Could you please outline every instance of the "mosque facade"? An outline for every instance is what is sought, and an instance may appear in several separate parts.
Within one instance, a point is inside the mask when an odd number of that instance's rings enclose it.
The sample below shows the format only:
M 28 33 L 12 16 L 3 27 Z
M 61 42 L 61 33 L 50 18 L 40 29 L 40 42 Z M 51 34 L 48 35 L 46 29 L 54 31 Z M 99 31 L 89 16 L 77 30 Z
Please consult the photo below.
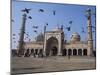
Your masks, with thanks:
M 44 28 L 44 34 L 40 34 L 38 37 L 38 40 L 29 42 L 24 42 L 24 36 L 25 28 L 26 14 L 23 15 L 22 24 L 21 33 L 19 41 L 18 50 L 18 55 L 27 55 L 25 56 L 29 55 L 28 56 L 32 55 L 49 56 L 56 56 L 63 55 L 61 56 L 74 55 L 85 56 L 89 56 L 93 55 L 93 39 L 92 32 L 91 17 L 91 11 L 89 8 L 87 11 L 87 37 L 86 35 L 87 39 L 86 41 L 82 41 L 80 35 L 76 32 L 73 33 L 70 39 L 70 41 L 66 40 L 68 41 L 65 40 L 64 35 L 63 27 L 54 29 L 55 30 L 47 31 L 46 30 L 46 25 Z
M 55 29 L 51 31 L 46 31 L 45 34 L 43 34 L 41 33 L 39 37 L 45 36 L 41 39 L 43 40 L 36 41 L 26 42 L 24 46 L 25 50 L 25 52 L 26 54 L 28 50 L 28 53 L 33 55 L 34 54 L 38 54 L 48 56 L 60 56 L 58 55 L 65 56 L 70 55 L 75 56 L 73 55 L 78 56 L 90 56 L 92 52 L 90 51 L 93 51 L 89 49 L 90 46 L 88 45 L 88 41 L 81 41 L 81 39 L 80 35 L 76 32 L 74 32 L 71 36 L 70 41 L 66 41 L 64 38 L 64 33 L 62 29 L 58 28 Z

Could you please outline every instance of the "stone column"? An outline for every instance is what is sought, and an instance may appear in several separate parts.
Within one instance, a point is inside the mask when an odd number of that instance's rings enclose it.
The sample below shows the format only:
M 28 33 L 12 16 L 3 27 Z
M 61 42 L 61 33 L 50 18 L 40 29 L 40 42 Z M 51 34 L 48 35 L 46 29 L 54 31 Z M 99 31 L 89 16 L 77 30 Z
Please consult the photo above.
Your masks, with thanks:
M 62 48 L 62 43 L 61 38 L 62 40 L 61 35 L 61 34 L 57 37 L 58 39 L 57 38 L 58 42 L 58 54 L 59 56 L 62 55 L 62 51 L 60 50 L 62 50 L 61 46 Z
M 82 50 L 82 57 L 83 55 L 83 48 Z
M 78 48 L 77 50 L 77 56 L 78 54 Z
M 58 40 L 58 55 L 61 55 L 61 42 L 62 41 Z
M 46 56 L 46 36 L 44 40 L 43 51 L 43 55 Z
M 73 49 L 72 50 L 71 49 L 72 53 L 71 55 L 73 56 Z
M 68 54 L 68 50 L 66 48 L 66 57 Z

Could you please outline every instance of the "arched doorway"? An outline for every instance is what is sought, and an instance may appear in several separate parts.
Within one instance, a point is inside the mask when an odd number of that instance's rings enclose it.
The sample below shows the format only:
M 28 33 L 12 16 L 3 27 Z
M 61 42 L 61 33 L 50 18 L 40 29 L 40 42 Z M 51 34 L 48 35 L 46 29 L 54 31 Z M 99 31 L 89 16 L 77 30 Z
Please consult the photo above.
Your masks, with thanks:
M 84 49 L 83 51 L 83 55 L 87 55 L 87 49 Z
M 63 49 L 62 52 L 62 56 L 66 56 L 67 54 L 66 55 L 67 50 L 65 49 Z
M 35 49 L 35 53 L 37 56 L 38 53 L 38 49 Z
M 34 53 L 34 49 L 31 49 L 30 55 L 33 55 Z
M 58 54 L 58 39 L 57 41 L 56 37 L 52 37 L 48 39 L 46 45 L 46 56 L 51 56 L 49 55 L 54 56 Z
M 72 50 L 70 49 L 68 49 L 68 55 L 71 55 L 72 54 Z
M 34 49 L 31 49 L 31 54 L 33 54 L 34 53 Z
M 30 55 L 30 49 L 27 49 L 25 53 L 24 57 L 29 57 Z
M 38 52 L 39 57 L 43 57 L 43 49 L 39 49 L 39 54 Z
M 77 49 L 73 49 L 73 55 L 77 55 Z
M 81 56 L 82 56 L 82 49 L 78 49 L 78 55 Z
M 58 49 L 56 48 L 58 47 L 54 46 L 51 51 L 51 55 L 54 56 L 58 55 L 57 54 Z

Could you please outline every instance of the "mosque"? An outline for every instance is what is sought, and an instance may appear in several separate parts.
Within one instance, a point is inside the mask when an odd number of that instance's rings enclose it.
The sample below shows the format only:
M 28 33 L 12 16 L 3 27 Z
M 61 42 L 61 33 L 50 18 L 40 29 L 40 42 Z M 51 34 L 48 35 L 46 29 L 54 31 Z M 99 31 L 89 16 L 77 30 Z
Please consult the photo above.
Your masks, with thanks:
M 92 32 L 91 19 L 91 15 L 90 10 L 91 12 L 90 8 L 88 11 L 87 22 L 87 39 L 86 41 L 82 41 L 80 35 L 76 32 L 74 32 L 71 36 L 70 41 L 66 40 L 68 41 L 65 40 L 64 35 L 63 27 L 59 28 L 54 28 L 56 29 L 49 31 L 45 31 L 45 29 L 43 35 L 41 32 L 39 36 L 38 34 L 36 41 L 27 42 L 23 42 L 24 35 L 25 25 L 24 26 L 25 22 L 24 20 L 26 20 L 26 14 L 23 15 L 23 20 L 21 34 L 19 44 L 18 50 L 21 55 L 29 56 L 33 55 L 31 56 L 35 55 L 44 56 L 65 56 L 70 55 L 74 56 L 72 55 L 81 56 L 89 56 L 93 55 L 93 41 Z
M 92 43 L 90 41 L 92 40 L 89 40 L 90 38 L 88 39 L 87 43 L 86 41 L 81 41 L 81 39 L 80 35 L 76 32 L 74 32 L 71 36 L 70 41 L 66 41 L 64 38 L 64 33 L 63 29 L 59 28 L 57 28 L 51 31 L 46 31 L 45 34 L 40 33 L 37 37 L 36 41 L 26 42 L 24 46 L 25 50 L 25 53 L 27 53 L 27 50 L 29 54 L 33 55 L 34 53 L 37 54 L 49 56 L 55 56 L 60 55 L 65 56 L 70 55 L 74 56 L 72 55 L 81 56 L 88 56 L 92 55 L 92 50 L 90 48 Z

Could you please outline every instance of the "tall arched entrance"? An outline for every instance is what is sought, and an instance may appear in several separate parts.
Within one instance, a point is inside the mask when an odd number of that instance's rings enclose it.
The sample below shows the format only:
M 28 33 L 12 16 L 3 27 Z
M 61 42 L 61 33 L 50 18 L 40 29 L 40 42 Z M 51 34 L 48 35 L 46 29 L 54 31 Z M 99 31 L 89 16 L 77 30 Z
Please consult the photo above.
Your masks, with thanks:
M 46 56 L 56 56 L 58 53 L 58 40 L 54 37 L 52 37 L 48 39 L 46 45 Z
M 83 55 L 87 55 L 87 49 L 83 49 Z
M 51 56 L 56 56 L 58 51 L 57 47 L 55 45 L 51 50 Z
M 82 56 L 82 49 L 78 49 L 78 55 L 81 56 Z
M 73 55 L 77 55 L 77 49 L 73 49 Z
M 62 51 L 62 56 L 66 56 L 67 55 L 67 51 L 68 50 L 64 49 Z
M 70 49 L 68 49 L 68 55 L 72 55 L 72 50 Z

